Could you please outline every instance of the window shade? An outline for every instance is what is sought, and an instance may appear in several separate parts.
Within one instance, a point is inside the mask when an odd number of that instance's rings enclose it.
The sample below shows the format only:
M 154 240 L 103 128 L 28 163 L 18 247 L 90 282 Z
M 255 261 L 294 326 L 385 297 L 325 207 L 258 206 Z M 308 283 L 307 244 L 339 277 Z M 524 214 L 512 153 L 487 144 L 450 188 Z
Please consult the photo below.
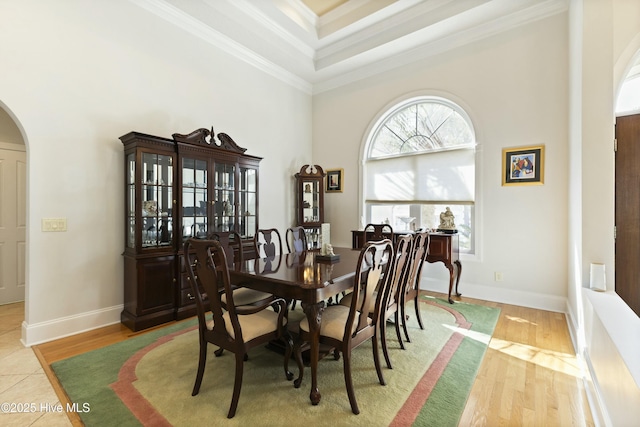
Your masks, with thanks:
M 446 201 L 470 203 L 474 201 L 475 185 L 475 153 L 474 148 L 435 152 L 375 160 L 369 160 L 366 164 L 365 198 L 369 201 L 399 201 L 432 202 Z

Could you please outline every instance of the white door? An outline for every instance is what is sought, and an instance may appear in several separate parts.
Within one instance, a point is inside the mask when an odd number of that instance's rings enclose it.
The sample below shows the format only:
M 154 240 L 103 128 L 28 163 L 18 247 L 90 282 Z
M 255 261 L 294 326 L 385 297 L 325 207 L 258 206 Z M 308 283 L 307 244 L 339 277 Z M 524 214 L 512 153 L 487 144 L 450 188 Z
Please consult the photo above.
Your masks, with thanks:
M 25 280 L 26 252 L 25 248 L 26 222 L 26 154 L 24 145 L 4 143 L 0 142 L 0 305 L 25 300 Z

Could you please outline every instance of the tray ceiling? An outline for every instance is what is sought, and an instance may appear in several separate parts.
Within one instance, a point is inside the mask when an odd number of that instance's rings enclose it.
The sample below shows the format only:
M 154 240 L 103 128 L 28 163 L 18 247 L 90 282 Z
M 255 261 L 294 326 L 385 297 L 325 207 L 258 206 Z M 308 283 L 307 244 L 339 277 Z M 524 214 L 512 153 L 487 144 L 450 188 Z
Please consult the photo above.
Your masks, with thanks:
M 134 3 L 241 59 L 286 82 L 311 93 L 317 93 L 428 57 L 502 31 L 567 10 L 569 0 L 129 0 Z

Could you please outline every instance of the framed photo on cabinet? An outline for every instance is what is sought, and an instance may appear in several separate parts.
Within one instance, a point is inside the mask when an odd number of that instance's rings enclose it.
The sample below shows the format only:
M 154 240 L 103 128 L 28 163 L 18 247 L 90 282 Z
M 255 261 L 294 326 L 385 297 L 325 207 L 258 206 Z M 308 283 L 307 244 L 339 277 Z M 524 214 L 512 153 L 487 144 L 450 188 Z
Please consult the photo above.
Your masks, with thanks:
M 502 186 L 523 185 L 542 185 L 544 182 L 544 145 L 536 146 L 506 148 L 502 150 Z
M 331 170 L 327 170 L 326 181 L 326 193 L 337 192 L 343 192 L 343 169 L 333 169 Z

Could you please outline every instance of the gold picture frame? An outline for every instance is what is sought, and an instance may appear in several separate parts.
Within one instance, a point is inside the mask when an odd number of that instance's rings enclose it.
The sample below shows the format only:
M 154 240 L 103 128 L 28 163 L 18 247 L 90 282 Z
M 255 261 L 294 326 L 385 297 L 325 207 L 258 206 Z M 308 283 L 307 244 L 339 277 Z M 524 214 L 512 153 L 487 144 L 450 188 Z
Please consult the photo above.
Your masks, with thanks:
M 326 171 L 326 192 L 328 193 L 343 192 L 343 173 L 344 175 L 343 169 L 330 169 Z
M 543 144 L 538 146 L 533 146 L 506 148 L 502 149 L 502 186 L 527 185 L 544 185 L 544 154 L 545 148 Z

